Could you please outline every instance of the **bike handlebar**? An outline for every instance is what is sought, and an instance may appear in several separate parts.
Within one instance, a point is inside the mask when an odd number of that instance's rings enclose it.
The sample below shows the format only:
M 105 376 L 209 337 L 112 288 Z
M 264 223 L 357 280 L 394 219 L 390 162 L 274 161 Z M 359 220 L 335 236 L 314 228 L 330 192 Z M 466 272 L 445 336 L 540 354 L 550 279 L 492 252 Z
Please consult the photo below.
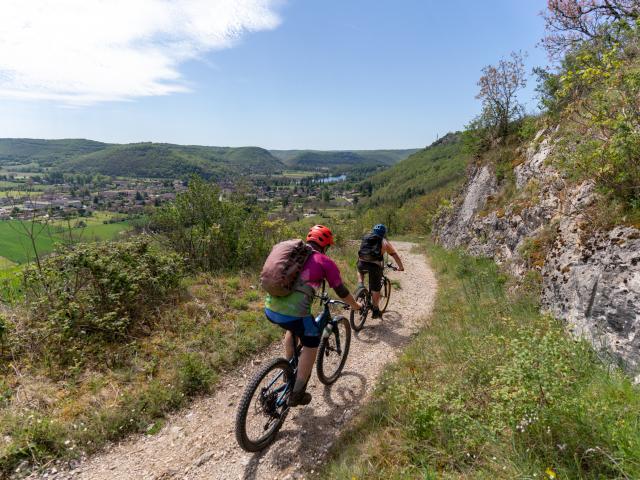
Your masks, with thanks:
M 316 298 L 319 298 L 323 304 L 329 305 L 333 304 L 337 305 L 341 305 L 347 309 L 351 308 L 349 304 L 340 300 L 333 299 L 329 297 L 327 293 L 325 293 L 321 295 L 316 295 Z
M 387 263 L 386 267 L 387 267 L 394 271 L 398 271 L 398 267 L 397 267 L 391 263 Z

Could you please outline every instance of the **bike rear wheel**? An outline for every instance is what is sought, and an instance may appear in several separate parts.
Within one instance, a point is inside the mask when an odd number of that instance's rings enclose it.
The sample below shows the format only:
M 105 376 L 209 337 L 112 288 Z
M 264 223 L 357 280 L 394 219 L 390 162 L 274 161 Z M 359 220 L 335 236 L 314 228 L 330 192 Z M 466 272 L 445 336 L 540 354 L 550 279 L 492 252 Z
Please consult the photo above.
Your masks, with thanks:
M 354 296 L 356 301 L 362 305 L 362 308 L 358 311 L 351 310 L 350 315 L 350 323 L 352 328 L 356 331 L 360 331 L 363 327 L 366 321 L 370 308 L 371 303 L 370 299 L 370 295 L 366 288 L 361 287 L 356 290 Z
M 323 384 L 328 385 L 333 384 L 339 377 L 344 367 L 349 352 L 351 339 L 351 328 L 348 321 L 345 317 L 340 316 L 334 318 L 331 322 L 333 325 L 333 332 L 327 337 L 322 339 L 319 349 L 316 365 L 316 370 L 318 378 Z
M 239 404 L 236 416 L 235 427 L 235 436 L 240 447 L 249 452 L 257 452 L 267 447 L 275 438 L 285 420 L 289 410 L 287 403 L 290 392 L 295 376 L 293 368 L 285 358 L 276 358 L 264 366 L 253 378 L 245 390 Z
M 381 295 L 379 307 L 381 312 L 385 312 L 389 304 L 392 287 L 390 280 L 384 276 L 384 281 L 383 286 L 381 291 Z

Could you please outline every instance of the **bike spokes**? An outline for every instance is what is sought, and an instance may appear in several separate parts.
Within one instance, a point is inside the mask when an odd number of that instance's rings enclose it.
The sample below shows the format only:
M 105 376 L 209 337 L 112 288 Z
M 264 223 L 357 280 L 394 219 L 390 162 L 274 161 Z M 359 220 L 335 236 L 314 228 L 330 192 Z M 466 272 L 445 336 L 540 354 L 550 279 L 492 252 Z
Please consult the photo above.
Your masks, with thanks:
M 283 359 L 277 359 L 264 367 L 253 379 L 245 391 L 240 403 L 236 420 L 236 437 L 241 447 L 248 451 L 257 451 L 265 447 L 272 441 L 283 422 L 288 412 L 287 401 L 293 381 L 293 370 L 287 361 Z
M 336 381 L 340 375 L 345 364 L 350 345 L 351 333 L 350 326 L 345 317 L 341 317 L 333 323 L 333 331 L 328 337 L 323 339 L 321 344 L 316 368 L 318 377 L 321 382 L 325 384 L 330 384 Z

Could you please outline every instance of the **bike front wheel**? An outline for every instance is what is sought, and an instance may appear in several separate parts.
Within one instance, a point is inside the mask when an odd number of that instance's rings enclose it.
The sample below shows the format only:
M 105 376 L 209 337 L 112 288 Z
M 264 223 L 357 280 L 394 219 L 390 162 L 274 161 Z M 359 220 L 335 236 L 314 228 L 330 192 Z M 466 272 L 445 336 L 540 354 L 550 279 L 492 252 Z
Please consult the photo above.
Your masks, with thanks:
M 323 384 L 328 385 L 333 384 L 339 377 L 344 367 L 349 352 L 351 339 L 351 328 L 348 321 L 345 317 L 340 316 L 330 320 L 333 327 L 331 334 L 327 337 L 322 339 L 319 349 L 316 365 L 316 370 L 318 378 Z
M 386 310 L 389 304 L 392 287 L 391 282 L 388 278 L 384 277 L 384 281 L 383 286 L 381 291 L 380 306 L 380 311 L 384 313 Z
M 351 310 L 350 315 L 350 323 L 353 330 L 358 331 L 362 329 L 364 325 L 368 315 L 371 302 L 370 303 L 369 293 L 364 287 L 360 287 L 362 288 L 357 289 L 354 296 L 356 301 L 362 305 L 362 308 L 358 311 Z
M 249 452 L 256 452 L 264 449 L 274 440 L 286 417 L 289 409 L 287 402 L 295 376 L 293 368 L 285 358 L 276 358 L 264 366 L 253 378 L 246 388 L 240 401 L 236 415 L 235 428 L 236 439 L 241 448 Z

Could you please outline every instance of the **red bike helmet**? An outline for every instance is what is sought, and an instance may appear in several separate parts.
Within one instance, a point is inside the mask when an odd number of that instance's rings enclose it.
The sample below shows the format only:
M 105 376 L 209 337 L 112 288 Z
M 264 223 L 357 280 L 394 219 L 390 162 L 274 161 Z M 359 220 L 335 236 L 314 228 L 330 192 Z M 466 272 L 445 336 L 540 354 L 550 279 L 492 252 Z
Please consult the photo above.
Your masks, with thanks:
M 312 241 L 318 245 L 323 248 L 334 244 L 333 234 L 329 228 L 325 226 L 321 225 L 315 225 L 310 229 L 306 239 L 307 242 Z

